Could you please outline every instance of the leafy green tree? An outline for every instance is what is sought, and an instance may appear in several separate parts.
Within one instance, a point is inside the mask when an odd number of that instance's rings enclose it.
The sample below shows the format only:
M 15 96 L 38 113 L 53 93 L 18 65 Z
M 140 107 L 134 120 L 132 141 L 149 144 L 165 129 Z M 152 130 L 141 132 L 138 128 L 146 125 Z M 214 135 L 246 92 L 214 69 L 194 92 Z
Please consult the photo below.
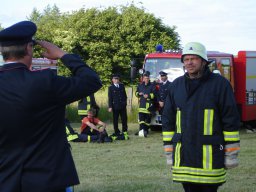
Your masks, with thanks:
M 55 6 L 51 7 L 47 6 L 41 14 L 35 8 L 29 18 L 36 23 L 38 27 L 37 39 L 42 39 L 54 42 L 65 50 L 71 52 L 79 54 L 86 63 L 95 69 L 99 74 L 104 84 L 109 85 L 111 73 L 119 73 L 122 77 L 124 83 L 129 83 L 130 63 L 133 58 L 141 60 L 139 67 L 141 67 L 145 54 L 155 51 L 155 45 L 160 44 L 169 49 L 180 49 L 180 40 L 175 26 L 171 27 L 164 24 L 160 18 L 156 18 L 153 14 L 146 12 L 144 8 L 137 7 L 133 4 L 127 6 L 111 7 L 103 9 L 98 8 L 82 9 L 69 13 L 65 13 L 61 14 L 59 9 Z M 65 67 L 61 66 L 59 72 L 63 75 L 69 75 Z

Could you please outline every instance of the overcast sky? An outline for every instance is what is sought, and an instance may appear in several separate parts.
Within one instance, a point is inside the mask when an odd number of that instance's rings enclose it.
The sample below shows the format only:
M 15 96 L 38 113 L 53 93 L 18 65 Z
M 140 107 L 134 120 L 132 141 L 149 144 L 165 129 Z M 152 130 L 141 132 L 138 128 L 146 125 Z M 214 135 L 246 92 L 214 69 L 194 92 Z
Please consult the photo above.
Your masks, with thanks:
M 152 13 L 157 17 L 162 19 L 163 23 L 170 26 L 177 26 L 176 30 L 180 36 L 182 47 L 186 43 L 192 41 L 197 41 L 203 43 L 208 50 L 212 50 L 225 52 L 235 54 L 240 50 L 256 50 L 256 0 L 171 0 L 133 0 L 134 4 L 138 7 L 144 7 L 147 12 Z M 83 8 L 101 7 L 105 8 L 109 6 L 127 5 L 133 1 L 126 0 L 45 0 L 7 0 L 1 2 L 0 21 L 2 27 L 7 27 L 15 23 L 26 19 L 31 13 L 34 7 L 41 12 L 48 5 L 52 6 L 54 4 L 59 8 L 61 12 L 74 11 Z

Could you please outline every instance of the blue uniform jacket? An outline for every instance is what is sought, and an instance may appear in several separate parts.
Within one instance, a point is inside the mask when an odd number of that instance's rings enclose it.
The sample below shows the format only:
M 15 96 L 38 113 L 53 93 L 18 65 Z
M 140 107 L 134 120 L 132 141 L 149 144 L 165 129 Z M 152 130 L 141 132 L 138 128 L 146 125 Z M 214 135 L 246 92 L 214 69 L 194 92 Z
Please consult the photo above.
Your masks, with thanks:
M 110 85 L 108 89 L 108 102 L 109 108 L 113 108 L 115 110 L 125 109 L 127 104 L 127 96 L 124 85 L 120 83 L 118 88 L 113 84 Z
M 61 59 L 64 64 L 72 72 L 73 76 L 68 78 L 55 75 L 51 70 L 31 71 L 22 63 L 18 63 L 6 64 L 0 68 L 0 136 L 0 191 L 7 192 L 18 192 L 22 191 L 29 192 L 38 192 L 55 191 L 79 183 L 78 177 L 70 150 L 67 140 L 64 122 L 65 110 L 66 105 L 89 95 L 101 88 L 101 82 L 97 74 L 78 57 L 71 54 L 66 54 Z
M 165 84 L 161 83 L 159 85 L 158 95 L 157 99 L 158 103 L 159 101 L 164 102 L 166 97 L 168 93 L 169 87 L 171 83 L 172 82 L 167 81 Z
M 217 74 L 213 74 L 207 69 L 202 78 L 194 80 L 187 78 L 187 74 L 178 78 L 172 82 L 165 104 L 164 111 L 162 116 L 164 143 L 167 146 L 173 144 L 173 181 L 188 182 L 218 184 L 225 182 L 224 155 L 224 149 L 225 145 L 230 143 L 239 142 L 239 132 L 240 122 L 233 91 L 229 82 L 223 77 Z

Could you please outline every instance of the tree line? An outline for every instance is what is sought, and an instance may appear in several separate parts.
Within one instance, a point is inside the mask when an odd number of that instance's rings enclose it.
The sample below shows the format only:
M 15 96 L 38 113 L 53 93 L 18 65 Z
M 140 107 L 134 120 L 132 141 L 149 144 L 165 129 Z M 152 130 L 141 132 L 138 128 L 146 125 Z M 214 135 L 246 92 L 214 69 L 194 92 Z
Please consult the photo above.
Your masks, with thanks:
M 35 7 L 27 19 L 37 23 L 38 30 L 35 38 L 50 41 L 63 48 L 65 51 L 75 53 L 81 56 L 86 63 L 97 71 L 101 78 L 104 85 L 109 85 L 110 78 L 113 73 L 120 73 L 122 80 L 127 85 L 130 81 L 130 64 L 132 59 L 136 60 L 139 69 L 142 66 L 144 55 L 150 52 L 154 52 L 157 44 L 161 44 L 168 49 L 180 49 L 180 39 L 175 26 L 168 26 L 163 23 L 161 19 L 156 17 L 151 13 L 147 13 L 143 7 L 138 7 L 133 4 L 127 6 L 109 7 L 104 9 L 100 8 L 81 9 L 76 11 L 71 12 L 61 13 L 59 9 L 56 5 L 52 6 L 48 6 L 40 13 Z M 70 75 L 68 71 L 63 65 L 59 65 L 59 75 Z M 40 51 L 35 48 L 35 57 L 40 57 Z

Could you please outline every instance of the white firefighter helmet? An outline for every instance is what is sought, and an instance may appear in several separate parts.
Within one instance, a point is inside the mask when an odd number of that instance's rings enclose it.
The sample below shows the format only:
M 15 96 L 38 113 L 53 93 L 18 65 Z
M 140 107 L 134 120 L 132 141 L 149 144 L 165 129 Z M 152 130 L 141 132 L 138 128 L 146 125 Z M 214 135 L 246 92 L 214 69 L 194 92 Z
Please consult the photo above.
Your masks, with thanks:
M 207 52 L 205 46 L 203 44 L 196 42 L 189 42 L 191 43 L 187 43 L 184 48 L 182 53 L 181 62 L 183 62 L 183 59 L 185 55 L 195 55 L 199 56 L 203 59 L 208 63 Z
M 141 137 L 144 137 L 144 130 L 142 130 L 144 129 L 140 130 L 138 135 Z

